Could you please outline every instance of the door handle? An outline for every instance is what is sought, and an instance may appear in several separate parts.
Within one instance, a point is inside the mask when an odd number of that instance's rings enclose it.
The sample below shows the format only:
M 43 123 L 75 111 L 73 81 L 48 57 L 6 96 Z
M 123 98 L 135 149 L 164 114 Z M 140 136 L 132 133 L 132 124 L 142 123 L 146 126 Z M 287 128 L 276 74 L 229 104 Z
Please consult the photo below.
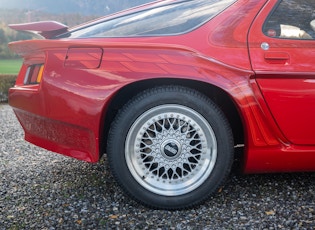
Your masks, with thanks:
M 264 57 L 267 62 L 267 63 L 274 64 L 288 64 L 290 59 L 290 55 L 286 52 L 266 52 L 264 55 Z

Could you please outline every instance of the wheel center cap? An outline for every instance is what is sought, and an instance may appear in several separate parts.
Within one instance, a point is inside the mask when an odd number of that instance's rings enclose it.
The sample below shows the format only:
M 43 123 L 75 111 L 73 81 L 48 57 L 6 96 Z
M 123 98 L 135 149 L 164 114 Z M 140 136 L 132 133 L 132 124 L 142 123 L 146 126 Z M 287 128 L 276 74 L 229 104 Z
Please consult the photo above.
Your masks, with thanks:
M 177 157 L 180 154 L 181 150 L 180 143 L 178 141 L 174 140 L 166 140 L 166 141 L 162 143 L 161 148 L 162 155 L 168 159 L 173 159 Z

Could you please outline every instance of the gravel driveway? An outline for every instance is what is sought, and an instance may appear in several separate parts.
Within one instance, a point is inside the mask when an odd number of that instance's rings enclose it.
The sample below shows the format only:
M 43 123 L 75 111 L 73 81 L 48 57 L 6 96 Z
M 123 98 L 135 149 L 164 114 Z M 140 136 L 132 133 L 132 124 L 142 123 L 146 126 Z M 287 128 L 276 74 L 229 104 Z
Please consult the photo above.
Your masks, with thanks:
M 258 175 L 239 175 L 233 172 L 222 191 L 211 200 L 193 210 L 177 211 L 150 210 L 136 203 L 125 196 L 117 186 L 109 172 L 106 157 L 98 164 L 90 164 L 49 152 L 27 143 L 23 140 L 23 133 L 10 107 L 4 104 L 0 104 L 0 205 L 0 229 L 143 229 L 315 229 L 315 173 Z

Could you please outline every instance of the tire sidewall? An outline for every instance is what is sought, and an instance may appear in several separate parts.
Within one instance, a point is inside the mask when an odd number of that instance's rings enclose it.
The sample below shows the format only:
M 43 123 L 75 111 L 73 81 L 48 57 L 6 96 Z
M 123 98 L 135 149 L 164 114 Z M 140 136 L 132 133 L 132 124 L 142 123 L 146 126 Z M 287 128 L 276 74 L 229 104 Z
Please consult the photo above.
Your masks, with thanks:
M 148 206 L 159 208 L 164 208 L 169 209 L 193 206 L 201 202 L 219 189 L 222 185 L 230 170 L 233 157 L 232 142 L 232 136 L 227 122 L 223 114 L 215 104 L 203 95 L 193 90 L 180 87 L 163 87 L 149 90 L 137 96 L 124 106 L 115 120 L 111 129 L 108 145 L 108 154 L 110 167 L 115 177 L 122 188 L 132 197 Z M 138 183 L 132 175 L 128 168 L 125 156 L 125 141 L 129 130 L 132 125 L 139 116 L 146 111 L 155 107 L 166 104 L 176 104 L 188 107 L 196 111 L 206 119 L 213 130 L 217 143 L 217 159 L 211 173 L 204 183 L 194 190 L 185 194 L 177 196 L 164 196 L 153 193 L 147 190 Z

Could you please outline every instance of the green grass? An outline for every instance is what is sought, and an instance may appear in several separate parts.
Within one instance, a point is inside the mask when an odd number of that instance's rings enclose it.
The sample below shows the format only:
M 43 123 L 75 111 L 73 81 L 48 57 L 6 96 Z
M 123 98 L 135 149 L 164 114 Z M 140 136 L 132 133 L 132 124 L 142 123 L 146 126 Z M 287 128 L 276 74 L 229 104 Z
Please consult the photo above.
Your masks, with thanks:
M 18 74 L 19 71 L 22 64 L 22 59 L 0 59 L 0 74 Z

